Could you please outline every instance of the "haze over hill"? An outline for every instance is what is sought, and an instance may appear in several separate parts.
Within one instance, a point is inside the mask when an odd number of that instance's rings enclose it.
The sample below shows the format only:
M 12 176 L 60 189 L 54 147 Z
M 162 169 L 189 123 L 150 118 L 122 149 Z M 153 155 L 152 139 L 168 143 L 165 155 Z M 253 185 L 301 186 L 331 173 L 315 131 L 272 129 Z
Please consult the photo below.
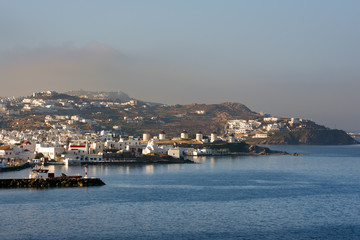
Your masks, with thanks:
M 359 13 L 360 1 L 304 1 L 300 0 L 280 1 L 199 0 L 195 1 L 110 1 L 105 4 L 101 1 L 71 1 L 71 5 L 64 1 L 36 1 L 0 1 L 1 21 L 0 65 L 1 81 L 0 96 L 20 96 L 30 92 L 51 89 L 61 92 L 84 88 L 94 91 L 116 91 L 120 89 L 134 98 L 168 104 L 239 102 L 258 112 L 264 111 L 277 116 L 304 117 L 328 126 L 349 130 L 359 130 L 360 113 L 358 103 L 360 49 Z

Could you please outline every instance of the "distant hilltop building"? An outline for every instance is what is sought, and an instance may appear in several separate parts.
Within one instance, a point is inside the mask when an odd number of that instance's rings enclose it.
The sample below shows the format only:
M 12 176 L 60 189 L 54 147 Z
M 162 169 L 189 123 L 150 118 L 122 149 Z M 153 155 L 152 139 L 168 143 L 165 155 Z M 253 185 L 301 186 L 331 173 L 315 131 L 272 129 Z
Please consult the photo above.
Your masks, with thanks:
M 298 124 L 303 121 L 301 120 L 303 119 L 297 118 L 291 118 L 289 122 L 289 124 L 293 125 L 294 124 Z
M 58 93 L 55 91 L 43 91 L 41 92 L 35 92 L 31 95 L 34 97 L 38 97 L 47 95 L 52 96 L 52 95 L 56 95 Z
M 277 122 L 281 119 L 274 117 L 266 117 L 262 120 L 265 122 Z

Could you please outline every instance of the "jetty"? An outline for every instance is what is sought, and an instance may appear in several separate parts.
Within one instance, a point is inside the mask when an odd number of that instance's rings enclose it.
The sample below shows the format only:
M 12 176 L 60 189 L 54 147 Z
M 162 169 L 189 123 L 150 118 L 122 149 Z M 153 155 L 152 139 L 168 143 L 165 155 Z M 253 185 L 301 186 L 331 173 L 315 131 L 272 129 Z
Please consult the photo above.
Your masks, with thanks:
M 63 173 L 60 177 L 55 177 L 54 173 L 48 173 L 48 169 L 40 167 L 41 168 L 32 168 L 30 173 L 29 178 L 17 179 L 0 179 L 0 188 L 38 188 L 61 187 L 81 187 L 98 186 L 102 186 L 106 184 L 99 178 L 88 178 L 87 173 L 87 165 L 85 165 L 85 176 L 83 177 L 79 175 L 73 176 L 68 176 Z
M 102 186 L 106 184 L 99 178 L 63 178 L 50 178 L 28 179 L 0 179 L 0 188 L 39 188 L 60 187 L 81 187 L 98 186 Z

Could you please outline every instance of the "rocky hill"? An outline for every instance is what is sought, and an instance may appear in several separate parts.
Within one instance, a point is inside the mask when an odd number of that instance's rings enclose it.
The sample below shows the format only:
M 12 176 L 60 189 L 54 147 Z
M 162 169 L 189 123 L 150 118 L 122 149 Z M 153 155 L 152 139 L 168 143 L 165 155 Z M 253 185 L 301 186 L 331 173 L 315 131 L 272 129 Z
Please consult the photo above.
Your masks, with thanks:
M 165 105 L 152 107 L 142 111 L 142 115 L 146 117 L 155 116 L 160 120 L 158 121 L 145 121 L 139 124 L 129 124 L 125 127 L 130 132 L 141 134 L 145 131 L 154 134 L 158 134 L 162 129 L 171 136 L 179 136 L 184 129 L 194 135 L 195 133 L 200 131 L 205 134 L 210 134 L 211 132 L 224 133 L 224 126 L 227 120 L 234 119 L 255 119 L 260 117 L 260 115 L 252 111 L 243 104 L 235 103 L 222 103 L 218 104 L 201 104 L 179 105 Z
M 341 130 L 327 129 L 303 129 L 299 130 L 289 131 L 283 132 L 279 132 L 267 139 L 256 142 L 262 144 L 270 144 L 293 145 L 297 145 L 301 144 L 306 145 L 338 145 L 355 144 L 359 144 L 355 139 L 351 137 L 345 132 Z

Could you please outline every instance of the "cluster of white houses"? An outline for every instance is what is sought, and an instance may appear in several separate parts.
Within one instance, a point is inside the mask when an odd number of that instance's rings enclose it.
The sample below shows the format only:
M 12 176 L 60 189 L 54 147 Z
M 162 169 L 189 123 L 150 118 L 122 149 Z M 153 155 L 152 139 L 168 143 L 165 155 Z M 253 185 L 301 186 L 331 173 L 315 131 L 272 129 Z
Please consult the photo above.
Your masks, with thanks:
M 298 118 L 282 118 L 270 117 L 266 117 L 261 120 L 246 120 L 240 119 L 227 121 L 225 128 L 225 133 L 229 135 L 230 134 L 234 134 L 238 136 L 244 137 L 261 138 L 268 138 L 271 133 L 278 131 L 285 130 L 289 130 L 295 127 L 302 127 L 303 120 Z
M 108 161 L 123 154 L 127 157 L 137 157 L 148 154 L 155 153 L 161 153 L 170 155 L 178 158 L 184 155 L 203 155 L 226 154 L 226 151 L 216 151 L 205 149 L 183 148 L 174 145 L 171 141 L 167 144 L 163 143 L 169 139 L 164 131 L 161 131 L 158 136 L 151 137 L 149 133 L 144 133 L 142 138 L 130 136 L 126 137 L 115 137 L 115 133 L 111 131 L 90 132 L 84 133 L 77 129 L 72 128 L 67 125 L 61 125 L 47 131 L 43 130 L 19 132 L 0 130 L 0 141 L 3 145 L 0 148 L 0 158 L 2 162 L 8 162 L 18 159 L 28 161 L 40 156 L 52 160 L 65 162 L 74 161 Z M 287 119 L 282 119 L 271 117 L 267 117 L 261 120 L 228 120 L 225 127 L 226 136 L 219 136 L 214 132 L 208 136 L 204 136 L 200 131 L 195 134 L 195 140 L 199 143 L 215 142 L 219 140 L 229 142 L 243 141 L 242 137 L 267 138 L 270 133 L 294 127 L 301 127 L 303 120 L 295 118 Z M 178 137 L 172 140 L 180 140 L 189 139 L 189 134 L 184 130 Z M 57 116 L 53 117 L 47 116 L 46 121 L 51 122 L 58 120 L 63 120 L 64 116 Z M 69 121 L 87 121 L 77 116 L 66 117 Z M 106 153 L 114 153 L 111 155 Z
M 130 158 L 140 157 L 147 154 L 158 153 L 167 154 L 174 157 L 179 158 L 185 155 L 216 155 L 229 153 L 224 150 L 217 150 L 217 151 L 206 149 L 184 148 L 175 146 L 171 143 L 167 144 L 159 144 L 169 140 L 164 131 L 161 131 L 158 136 L 151 137 L 149 133 L 144 133 L 142 138 L 130 136 L 126 137 L 121 137 L 115 140 L 110 136 L 104 138 L 103 141 L 96 138 L 86 138 L 86 140 L 69 142 L 68 144 L 64 144 L 35 141 L 26 141 L 21 144 L 9 145 L 4 145 L 0 147 L 0 161 L 8 163 L 16 160 L 33 161 L 38 162 L 38 158 L 42 157 L 51 161 L 68 164 L 81 161 L 91 162 L 102 161 L 110 161 L 120 156 Z M 206 142 L 214 142 L 220 140 L 224 140 L 230 142 L 235 142 L 239 140 L 232 135 L 225 138 L 219 138 L 215 132 L 210 135 L 205 137 L 201 132 L 197 132 L 195 142 L 201 143 Z M 184 130 L 178 138 L 174 138 L 171 140 L 189 140 L 189 134 Z M 100 136 L 107 136 L 103 132 Z

